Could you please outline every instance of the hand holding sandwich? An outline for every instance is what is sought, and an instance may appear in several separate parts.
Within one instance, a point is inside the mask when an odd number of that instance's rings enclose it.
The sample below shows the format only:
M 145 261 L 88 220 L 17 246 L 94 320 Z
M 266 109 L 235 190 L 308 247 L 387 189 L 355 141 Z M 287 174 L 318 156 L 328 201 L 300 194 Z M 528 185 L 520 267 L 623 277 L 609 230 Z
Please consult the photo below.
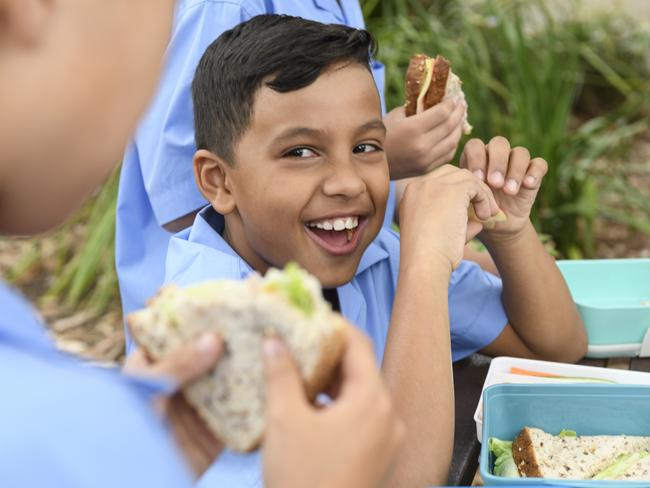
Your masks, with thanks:
M 263 447 L 265 485 L 269 488 L 317 487 L 362 488 L 378 487 L 387 474 L 404 435 L 404 426 L 396 417 L 390 397 L 375 363 L 370 343 L 362 333 L 351 326 L 346 328 L 346 346 L 341 365 L 341 382 L 338 395 L 330 405 L 319 409 L 308 403 L 296 366 L 284 344 L 277 339 L 267 340 L 264 347 L 267 401 L 266 407 L 267 425 Z
M 404 426 L 395 416 L 389 395 L 376 366 L 369 341 L 352 326 L 346 328 L 346 349 L 342 359 L 340 392 L 332 404 L 321 410 L 307 402 L 302 381 L 288 350 L 280 340 L 275 338 L 267 340 L 264 347 L 266 384 L 268 401 L 266 412 L 267 428 L 264 441 L 264 473 L 267 488 L 314 486 L 315 480 L 320 480 L 322 486 L 357 487 L 377 487 L 390 469 L 396 451 L 404 436 Z M 217 333 L 207 333 L 194 342 L 182 347 L 155 363 L 148 361 L 141 349 L 128 358 L 124 369 L 126 373 L 141 376 L 170 378 L 183 386 L 202 376 L 215 366 L 223 350 L 223 343 Z M 201 476 L 223 449 L 223 445 L 211 432 L 181 394 L 177 393 L 170 397 L 159 399 L 157 407 L 167 416 L 176 439 L 196 475 Z
M 124 372 L 131 375 L 145 377 L 160 377 L 174 381 L 178 385 L 179 389 L 206 374 L 216 366 L 223 352 L 223 341 L 217 333 L 205 333 L 196 340 L 179 348 L 157 362 L 150 362 L 140 348 L 126 359 Z M 188 463 L 197 477 L 201 476 L 223 449 L 223 443 L 212 434 L 194 408 L 189 405 L 179 391 L 175 391 L 171 396 L 156 398 L 156 408 L 167 417 L 173 434 Z
M 499 214 L 499 207 L 491 190 L 485 183 L 468 171 L 446 165 L 429 174 L 411 181 L 406 188 L 400 207 L 400 227 L 402 254 L 407 262 L 413 260 L 413 264 L 430 262 L 433 257 L 444 263 L 450 273 L 462 260 L 465 243 L 483 230 L 485 224 L 479 221 L 489 222 Z M 468 210 L 471 206 L 476 219 L 468 219 Z
M 463 133 L 463 122 L 466 116 L 467 104 L 461 97 L 449 97 L 440 103 L 409 117 L 406 116 L 404 107 L 400 106 L 389 112 L 383 119 L 387 129 L 385 148 L 389 165 L 391 179 L 398 179 L 425 174 L 453 159 L 460 139 Z
M 492 191 L 500 209 L 505 212 L 507 219 L 487 228 L 481 237 L 498 236 L 511 236 L 520 233 L 529 223 L 530 213 L 548 166 L 545 160 L 541 158 L 531 158 L 529 151 L 522 147 L 511 148 L 509 141 L 503 137 L 494 137 L 487 145 L 478 139 L 471 139 L 465 146 L 460 159 L 460 166 L 467 169 L 482 181 L 486 182 Z
M 477 139 L 472 139 L 466 144 L 460 161 L 461 167 L 489 186 L 500 209 L 504 212 L 506 219 L 484 227 L 478 237 L 486 246 L 495 263 L 503 283 L 502 301 L 508 317 L 508 323 L 499 336 L 481 352 L 494 356 L 505 355 L 568 362 L 579 360 L 586 351 L 587 340 L 585 330 L 567 286 L 552 257 L 546 252 L 530 220 L 530 213 L 542 181 L 547 171 L 547 162 L 540 158 L 531 158 L 529 151 L 521 147 L 511 148 L 510 144 L 504 137 L 494 137 L 487 145 Z
M 391 179 L 400 179 L 425 174 L 453 160 L 461 135 L 470 133 L 472 128 L 467 119 L 467 106 L 460 79 L 451 70 L 450 62 L 442 56 L 430 57 L 424 54 L 415 54 L 410 60 L 405 79 L 405 105 L 392 110 L 384 119 L 387 130 L 385 148 L 390 168 Z

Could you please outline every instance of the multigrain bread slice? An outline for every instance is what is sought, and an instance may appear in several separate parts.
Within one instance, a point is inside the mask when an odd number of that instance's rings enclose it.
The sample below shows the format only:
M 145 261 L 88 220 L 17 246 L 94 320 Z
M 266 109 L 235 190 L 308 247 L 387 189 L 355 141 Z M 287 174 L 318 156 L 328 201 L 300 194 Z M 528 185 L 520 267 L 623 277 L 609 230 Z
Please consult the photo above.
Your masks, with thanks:
M 407 71 L 405 83 L 406 101 L 405 110 L 406 116 L 413 116 L 417 111 L 418 101 L 422 101 L 425 110 L 441 102 L 444 97 L 446 85 L 450 70 L 450 63 L 442 56 L 438 55 L 435 59 L 431 58 L 425 54 L 416 54 L 411 57 Z
M 209 375 L 186 387 L 182 393 L 215 434 L 231 449 L 243 452 L 255 449 L 262 440 L 264 428 L 265 387 L 263 374 L 262 349 L 263 339 L 270 334 L 277 335 L 286 343 L 294 358 L 304 382 L 310 400 L 328 384 L 344 349 L 345 322 L 322 297 L 320 285 L 316 279 L 296 266 L 290 265 L 283 271 L 271 269 L 264 278 L 255 275 L 244 281 L 221 280 L 202 283 L 181 289 L 174 286 L 165 287 L 152 299 L 147 308 L 128 315 L 128 324 L 136 342 L 151 358 L 159 358 L 208 330 L 217 330 L 225 340 L 225 353 L 215 369 Z
M 425 110 L 439 103 L 447 96 L 453 97 L 457 96 L 466 99 L 461 87 L 462 83 L 458 76 L 452 72 L 449 61 L 440 55 L 432 58 L 424 54 L 416 54 L 411 57 L 405 79 L 405 92 L 406 96 L 405 111 L 406 116 L 411 116 L 417 113 L 419 103 Z M 472 128 L 465 113 L 463 124 L 463 130 L 464 134 L 471 134 Z
M 526 477 L 558 478 L 569 479 L 589 479 L 605 469 L 619 456 L 625 454 L 630 454 L 641 451 L 650 451 L 650 437 L 621 435 L 575 436 L 555 436 L 536 428 L 524 427 L 513 442 L 512 448 L 514 460 L 521 476 Z
M 634 481 L 650 481 L 650 455 L 646 455 L 640 460 L 631 466 L 619 475 L 611 479 L 627 480 Z M 600 479 L 610 479 L 608 476 L 604 476 Z
M 646 451 L 640 451 L 628 454 L 621 454 L 603 470 L 596 474 L 592 479 L 597 480 L 611 480 L 650 481 L 650 452 Z

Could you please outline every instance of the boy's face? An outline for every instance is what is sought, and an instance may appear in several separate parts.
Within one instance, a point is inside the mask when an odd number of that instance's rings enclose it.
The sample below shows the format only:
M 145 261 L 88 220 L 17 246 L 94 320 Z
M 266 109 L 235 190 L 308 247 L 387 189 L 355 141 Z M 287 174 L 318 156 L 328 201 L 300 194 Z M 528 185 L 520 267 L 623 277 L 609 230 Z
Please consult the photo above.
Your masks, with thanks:
M 352 280 L 363 253 L 382 227 L 389 186 L 388 164 L 383 149 L 385 135 L 378 94 L 372 77 L 368 70 L 358 64 L 338 65 L 326 71 L 311 85 L 296 91 L 281 94 L 265 86 L 257 92 L 250 126 L 234 149 L 235 166 L 224 168 L 234 204 L 234 210 L 226 216 L 226 237 L 242 257 L 257 270 L 265 271 L 268 266 L 282 266 L 292 259 L 315 275 L 325 287 L 338 286 Z
M 126 142 L 154 89 L 170 30 L 174 1 L 168 0 L 0 0 L 0 154 L 0 233 L 29 234 L 45 230 L 62 222 L 106 177 L 119 161 Z

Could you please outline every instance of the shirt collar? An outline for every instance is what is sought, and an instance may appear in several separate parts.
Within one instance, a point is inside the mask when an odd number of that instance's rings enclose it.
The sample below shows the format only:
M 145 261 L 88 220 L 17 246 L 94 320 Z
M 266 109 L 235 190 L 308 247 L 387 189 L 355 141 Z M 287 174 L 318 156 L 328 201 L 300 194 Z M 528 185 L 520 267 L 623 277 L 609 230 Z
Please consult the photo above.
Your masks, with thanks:
M 204 244 L 224 253 L 235 257 L 239 257 L 235 250 L 223 239 L 222 235 L 225 225 L 225 221 L 222 215 L 216 212 L 211 205 L 206 205 L 199 213 L 196 217 L 192 226 L 187 240 L 193 242 Z
M 173 279 L 184 274 L 187 269 L 194 268 L 192 273 L 186 276 L 191 280 L 214 278 L 214 266 L 210 265 L 201 270 L 193 262 L 197 259 L 203 258 L 209 261 L 218 260 L 221 271 L 225 272 L 226 277 L 243 279 L 254 271 L 244 259 L 243 260 L 221 235 L 223 231 L 225 223 L 222 215 L 219 214 L 209 205 L 202 209 L 196 217 L 193 224 L 190 228 L 180 232 L 171 239 L 167 260 L 167 266 L 168 270 L 167 279 Z
M 193 226 L 188 230 L 182 232 L 177 236 L 188 241 L 205 245 L 213 249 L 229 256 L 241 262 L 241 276 L 244 277 L 251 273 L 252 269 L 223 238 L 221 235 L 225 225 L 223 217 L 219 214 L 209 205 L 199 212 L 195 219 Z M 375 264 L 390 257 L 388 251 L 382 247 L 374 239 L 368 247 L 362 256 L 357 270 L 355 276 L 360 274 Z

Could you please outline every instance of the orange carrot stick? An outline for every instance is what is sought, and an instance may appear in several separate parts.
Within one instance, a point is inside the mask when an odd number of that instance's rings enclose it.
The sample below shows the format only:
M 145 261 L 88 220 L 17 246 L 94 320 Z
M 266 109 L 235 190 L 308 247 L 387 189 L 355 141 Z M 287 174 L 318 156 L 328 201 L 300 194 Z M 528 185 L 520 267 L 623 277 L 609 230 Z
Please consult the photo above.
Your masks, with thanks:
M 537 377 L 562 378 L 565 376 L 555 374 L 538 372 L 534 371 L 527 370 L 515 367 L 511 367 L 510 372 L 512 374 L 516 374 Z

